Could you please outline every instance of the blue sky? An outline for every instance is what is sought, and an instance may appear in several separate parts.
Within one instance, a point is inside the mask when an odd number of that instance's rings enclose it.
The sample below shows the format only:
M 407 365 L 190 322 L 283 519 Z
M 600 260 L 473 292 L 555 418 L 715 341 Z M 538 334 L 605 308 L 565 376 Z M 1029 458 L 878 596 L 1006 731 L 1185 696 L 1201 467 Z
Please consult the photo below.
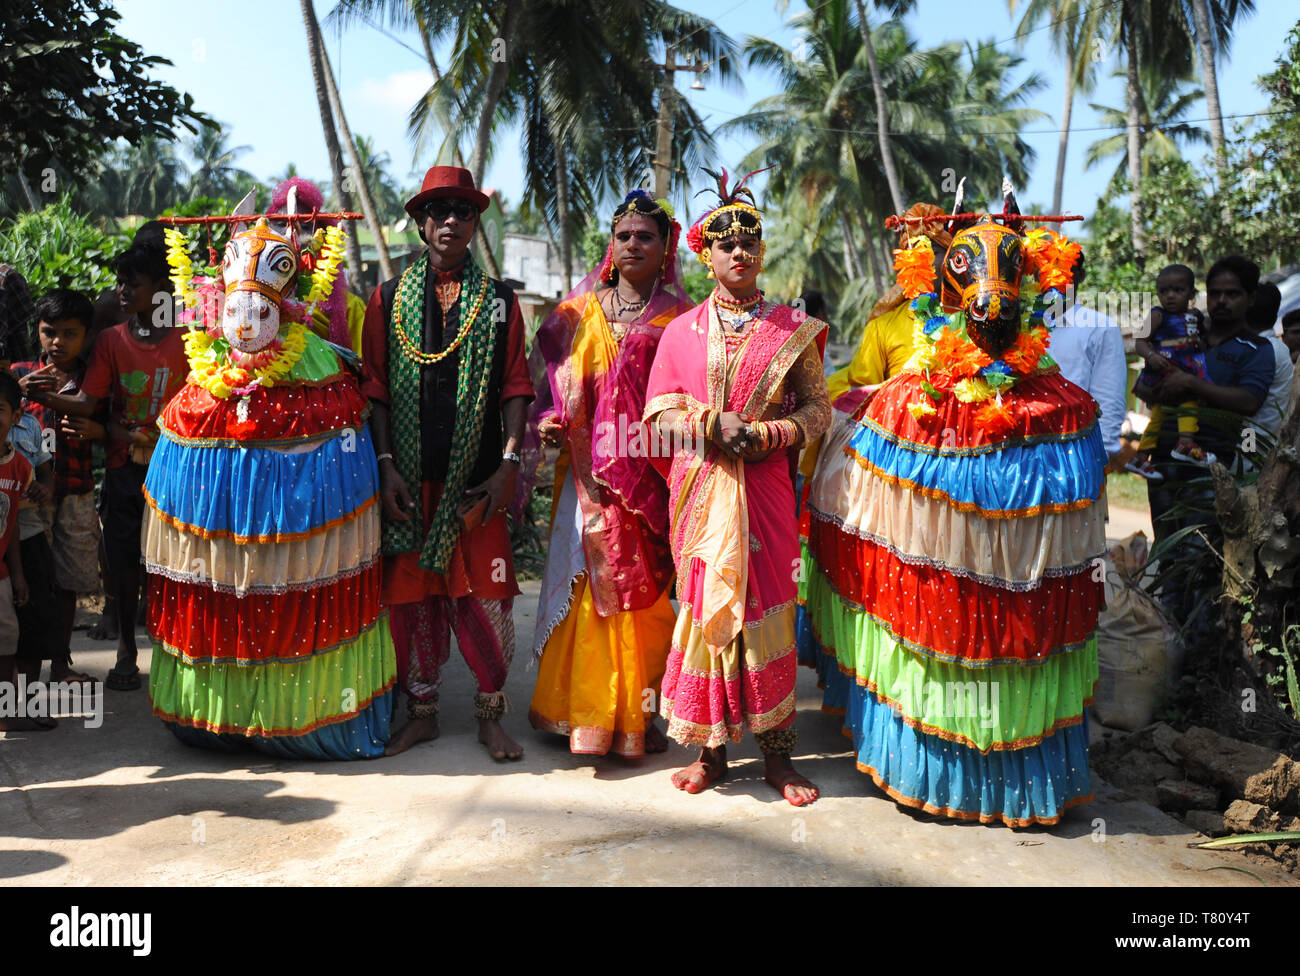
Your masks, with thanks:
M 238 164 L 264 180 L 294 162 L 307 177 L 328 178 L 329 169 L 310 72 L 299 4 L 290 0 L 225 0 L 217 5 L 186 0 L 121 0 L 121 33 L 175 63 L 156 75 L 193 95 L 198 108 L 228 125 L 231 144 L 250 146 Z M 392 173 L 404 185 L 415 185 L 430 160 L 431 151 L 417 158 L 406 132 L 406 113 L 432 81 L 414 33 L 393 37 L 359 24 L 340 34 L 326 25 L 326 39 L 353 134 L 369 136 L 393 159 Z M 1219 79 L 1225 117 L 1264 109 L 1267 100 L 1254 84 L 1255 77 L 1270 69 L 1297 14 L 1289 0 L 1257 0 L 1257 13 L 1239 25 L 1229 58 L 1220 62 Z M 1030 126 L 1025 138 L 1038 152 L 1022 202 L 1050 203 L 1063 95 L 1061 68 L 1042 29 L 1023 48 L 1026 62 L 1017 78 L 1037 69 L 1047 83 L 1029 104 L 1049 117 Z M 923 46 L 989 37 L 1014 50 L 1014 24 L 1005 0 L 922 0 L 907 22 Z M 1076 101 L 1066 176 L 1064 210 L 1089 214 L 1114 165 L 1084 170 L 1085 146 L 1108 133 L 1083 131 L 1100 123 L 1085 101 L 1122 105 L 1122 79 L 1111 78 L 1106 68 L 1093 95 Z M 791 0 L 780 13 L 774 0 L 678 0 L 682 5 L 714 19 L 739 42 L 752 33 L 792 45 L 798 37 L 785 23 L 806 8 L 800 0 Z M 690 75 L 678 75 L 678 89 L 714 127 L 776 91 L 775 79 L 767 73 L 745 71 L 742 87 L 726 89 L 706 80 L 705 91 L 690 90 Z M 521 196 L 521 169 L 511 134 L 503 133 L 484 182 L 514 201 Z M 754 145 L 748 136 L 721 140 L 722 163 L 730 168 Z M 333 0 L 316 0 L 317 15 L 324 21 Z

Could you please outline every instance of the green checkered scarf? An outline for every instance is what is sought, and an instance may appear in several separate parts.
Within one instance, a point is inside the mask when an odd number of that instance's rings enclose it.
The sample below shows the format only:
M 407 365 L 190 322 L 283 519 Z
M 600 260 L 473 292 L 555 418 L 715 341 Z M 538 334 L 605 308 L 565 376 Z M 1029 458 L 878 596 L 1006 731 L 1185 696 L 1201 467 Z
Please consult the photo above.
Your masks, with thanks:
M 421 541 L 418 534 L 423 523 L 421 485 L 423 473 L 420 403 L 421 366 L 406 356 L 395 330 L 405 323 L 404 334 L 418 346 L 422 344 L 428 259 L 423 256 L 401 275 L 390 317 L 388 335 L 390 403 L 394 464 L 409 488 L 415 505 L 408 523 L 384 518 L 383 551 L 387 554 L 420 551 L 419 566 L 432 572 L 445 573 L 463 524 L 458 511 L 470 473 L 477 459 L 492 369 L 495 338 L 491 279 L 470 258 L 465 267 L 459 301 L 459 331 L 477 305 L 476 317 L 460 349 L 456 397 L 456 413 L 448 469 L 443 491 L 426 537 Z

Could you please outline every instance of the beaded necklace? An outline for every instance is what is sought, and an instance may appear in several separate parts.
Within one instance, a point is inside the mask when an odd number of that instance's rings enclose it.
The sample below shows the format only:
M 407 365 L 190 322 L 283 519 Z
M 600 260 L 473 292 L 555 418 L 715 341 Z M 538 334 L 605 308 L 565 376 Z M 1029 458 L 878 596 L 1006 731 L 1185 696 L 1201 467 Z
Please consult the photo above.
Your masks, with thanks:
M 711 296 L 718 311 L 720 321 L 724 327 L 736 333 L 743 332 L 748 325 L 755 321 L 762 319 L 765 307 L 765 298 L 761 289 L 748 298 L 736 300 L 723 298 L 715 288 Z
M 395 310 L 393 330 L 403 354 L 410 360 L 422 366 L 434 365 L 456 352 L 469 334 L 481 310 L 488 291 L 486 274 L 469 274 L 465 276 L 475 280 L 463 283 L 459 303 L 461 326 L 454 340 L 444 349 L 435 353 L 426 353 L 421 350 L 419 343 L 413 340 L 405 331 L 400 307 Z M 471 287 L 473 291 L 472 299 L 470 295 Z

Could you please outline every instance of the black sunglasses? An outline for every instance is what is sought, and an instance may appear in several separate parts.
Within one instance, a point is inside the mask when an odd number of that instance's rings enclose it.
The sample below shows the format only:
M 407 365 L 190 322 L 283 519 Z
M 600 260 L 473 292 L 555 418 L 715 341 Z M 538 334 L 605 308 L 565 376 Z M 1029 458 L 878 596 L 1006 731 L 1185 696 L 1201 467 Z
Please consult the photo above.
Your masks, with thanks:
M 472 219 L 478 215 L 478 209 L 474 204 L 467 200 L 459 198 L 439 198 L 429 202 L 424 208 L 426 215 L 436 221 L 445 220 L 449 215 L 454 214 L 458 220 L 464 222 Z

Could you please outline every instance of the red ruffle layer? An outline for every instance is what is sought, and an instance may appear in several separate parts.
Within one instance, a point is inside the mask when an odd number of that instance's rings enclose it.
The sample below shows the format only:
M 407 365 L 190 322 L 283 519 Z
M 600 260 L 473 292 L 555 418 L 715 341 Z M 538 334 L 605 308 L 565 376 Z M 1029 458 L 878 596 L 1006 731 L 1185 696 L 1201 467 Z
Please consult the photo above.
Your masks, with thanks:
M 246 419 L 241 420 L 237 414 L 238 397 L 219 399 L 200 386 L 188 384 L 167 405 L 160 419 L 161 426 L 181 438 L 240 441 L 251 445 L 262 441 L 295 440 L 349 427 L 359 430 L 365 422 L 368 403 L 351 373 L 335 376 L 329 385 L 290 385 L 256 389 L 250 396 Z
M 249 594 L 239 599 L 232 593 L 156 575 L 149 575 L 149 630 L 152 637 L 178 649 L 187 660 L 208 663 L 262 663 L 277 659 L 296 659 L 327 650 L 352 639 L 375 623 L 381 610 L 379 562 L 360 573 L 336 580 L 313 589 L 277 594 Z
M 925 376 L 915 373 L 903 373 L 891 379 L 867 401 L 859 417 L 892 434 L 899 440 L 951 453 L 983 448 L 1009 441 L 1042 439 L 1063 440 L 1088 428 L 1096 418 L 1097 404 L 1085 391 L 1055 373 L 1020 380 L 1011 391 L 1002 395 L 1003 404 L 1010 412 L 1016 423 L 1005 435 L 993 438 L 975 423 L 976 405 L 963 403 L 949 392 L 937 406 L 935 414 L 918 422 L 907 409 L 908 403 L 929 397 L 922 388 Z
M 841 597 L 861 607 L 918 653 L 975 667 L 1042 660 L 1054 650 L 1085 641 L 1095 629 L 1103 597 L 1102 584 L 1093 580 L 1090 566 L 1070 576 L 1045 578 L 1035 589 L 1026 591 L 1007 590 L 930 566 L 906 564 L 888 549 L 840 530 L 831 523 L 813 519 L 809 548 Z

